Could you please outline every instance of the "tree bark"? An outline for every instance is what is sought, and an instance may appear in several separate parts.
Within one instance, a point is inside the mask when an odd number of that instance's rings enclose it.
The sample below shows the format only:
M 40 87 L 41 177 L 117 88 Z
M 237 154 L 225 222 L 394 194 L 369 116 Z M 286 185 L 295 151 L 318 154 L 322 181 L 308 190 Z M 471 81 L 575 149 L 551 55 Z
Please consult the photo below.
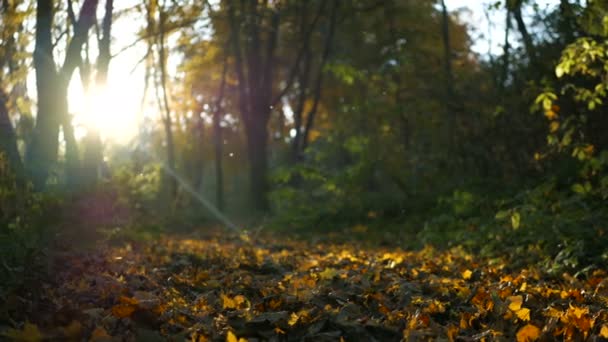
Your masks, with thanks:
M 445 85 L 444 104 L 447 117 L 448 126 L 447 129 L 447 136 L 450 140 L 450 146 L 454 146 L 455 126 L 456 121 L 455 115 L 456 115 L 453 102 L 455 97 L 454 91 L 452 65 L 452 53 L 450 39 L 449 18 L 449 14 L 444 0 L 441 0 L 442 14 L 442 36 L 444 55 L 444 69 Z
M 167 149 L 167 164 L 168 168 L 171 172 L 175 172 L 175 152 L 172 122 L 171 111 L 167 91 L 166 53 L 165 44 L 165 25 L 166 15 L 163 6 L 159 6 L 159 60 L 160 82 L 162 93 L 162 97 L 164 109 L 164 116 L 163 121 L 166 139 Z M 165 171 L 165 183 L 167 184 L 169 193 L 171 199 L 175 199 L 177 194 L 177 180 L 172 175 Z
M 507 8 L 506 18 L 505 33 L 503 50 L 503 54 L 502 59 L 503 57 L 502 71 L 499 85 L 502 92 L 506 86 L 506 84 L 508 77 L 510 58 L 510 47 L 509 36 L 511 28 L 511 12 L 509 8 Z
M 235 57 L 235 66 L 238 80 L 239 98 L 239 109 L 244 122 L 247 137 L 250 184 L 250 191 L 253 207 L 260 212 L 266 212 L 269 208 L 267 197 L 268 186 L 267 175 L 268 163 L 267 148 L 268 130 L 267 125 L 270 117 L 272 101 L 274 59 L 279 27 L 279 14 L 273 9 L 270 21 L 270 27 L 267 33 L 267 39 L 263 50 L 260 34 L 260 24 L 262 17 L 257 8 L 257 0 L 242 0 L 241 5 L 241 12 L 248 12 L 247 16 L 239 21 L 245 23 L 246 32 L 245 59 L 242 55 L 240 32 L 240 26 L 237 20 L 233 1 L 228 1 L 228 17 L 231 30 L 232 51 Z M 243 71 L 247 65 L 247 74 Z
M 57 75 L 55 63 L 53 59 L 53 49 L 51 33 L 54 15 L 53 2 L 46 0 L 37 0 L 34 60 L 37 94 L 38 100 L 36 122 L 32 139 L 27 156 L 27 170 L 36 190 L 43 189 L 52 166 L 55 162 L 58 151 L 59 115 L 54 108 L 55 91 Z
M 23 178 L 23 166 L 17 145 L 17 138 L 10 120 L 7 105 L 7 97 L 3 90 L 0 87 L 0 153 L 3 153 L 11 169 L 17 178 Z
M 297 163 L 299 161 L 301 153 L 302 129 L 304 107 L 308 93 L 312 54 L 308 45 L 310 44 L 305 44 L 304 57 L 304 63 L 303 68 L 298 70 L 298 96 L 296 106 L 294 112 L 294 129 L 295 133 L 292 142 L 291 158 L 293 163 Z M 300 38 L 302 40 L 306 39 L 308 21 L 307 23 L 308 4 L 302 3 L 301 11 Z
M 531 65 L 536 66 L 538 65 L 538 63 L 535 46 L 534 45 L 533 40 L 527 29 L 527 28 L 522 16 L 521 8 L 523 0 L 513 0 L 511 10 L 515 19 L 524 44 L 525 49 Z
M 224 62 L 220 86 L 213 115 L 213 135 L 215 158 L 216 193 L 216 204 L 219 211 L 223 212 L 225 207 L 224 198 L 223 169 L 223 143 L 221 122 L 222 112 L 223 111 L 222 104 L 224 96 L 225 87 L 227 70 L 227 59 L 224 57 Z
M 27 155 L 27 164 L 28 172 L 36 189 L 43 190 L 50 171 L 57 159 L 59 126 L 62 126 L 66 143 L 66 175 L 72 183 L 71 177 L 77 176 L 78 160 L 78 151 L 68 111 L 67 89 L 72 75 L 80 60 L 80 53 L 89 31 L 94 21 L 98 0 L 85 0 L 81 8 L 74 35 L 69 43 L 62 68 L 57 71 L 53 55 L 52 37 L 51 33 L 54 15 L 53 2 L 46 0 L 38 0 L 36 15 L 36 38 L 34 56 L 34 64 L 36 72 L 36 84 L 38 95 L 38 109 L 34 136 Z
M 305 128 L 303 136 L 302 147 L 303 152 L 308 146 L 310 142 L 310 133 L 314 124 L 315 117 L 317 113 L 321 97 L 321 93 L 324 71 L 324 69 L 330 55 L 332 43 L 334 35 L 340 1 L 341 0 L 334 0 L 331 12 L 328 32 L 325 38 L 325 43 L 319 67 L 318 74 L 314 89 L 314 97 L 312 107 L 308 113 L 307 116 Z
M 95 69 L 95 83 L 98 89 L 104 89 L 107 84 L 107 79 L 111 55 L 110 45 L 111 41 L 111 34 L 113 11 L 113 0 L 106 0 L 105 5 L 105 11 L 102 23 L 102 29 L 101 36 L 98 40 L 99 54 L 98 53 Z M 94 129 L 87 131 L 87 136 L 84 142 L 83 173 L 84 183 L 89 186 L 95 185 L 98 180 L 100 168 L 103 162 L 103 146 L 99 132 Z

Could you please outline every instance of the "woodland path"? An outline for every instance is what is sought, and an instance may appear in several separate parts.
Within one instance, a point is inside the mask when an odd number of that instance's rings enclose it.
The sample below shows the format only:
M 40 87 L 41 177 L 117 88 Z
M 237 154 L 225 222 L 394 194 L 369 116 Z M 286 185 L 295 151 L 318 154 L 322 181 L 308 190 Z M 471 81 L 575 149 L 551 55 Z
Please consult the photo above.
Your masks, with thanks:
M 458 248 L 442 252 L 429 247 L 416 252 L 385 248 L 364 248 L 343 244 L 315 243 L 266 237 L 243 239 L 235 235 L 215 233 L 196 238 L 166 237 L 150 242 L 133 242 L 116 247 L 104 246 L 88 252 L 65 253 L 54 258 L 51 276 L 38 284 L 39 291 L 10 297 L 5 314 L 12 317 L 17 328 L 4 328 L 5 337 L 30 341 L 46 340 L 133 341 L 385 341 L 410 340 L 466 341 L 601 340 L 608 337 L 608 279 L 604 271 L 597 270 L 584 277 L 576 278 L 566 274 L 559 277 L 543 274 L 537 267 L 511 268 L 505 261 L 478 259 Z

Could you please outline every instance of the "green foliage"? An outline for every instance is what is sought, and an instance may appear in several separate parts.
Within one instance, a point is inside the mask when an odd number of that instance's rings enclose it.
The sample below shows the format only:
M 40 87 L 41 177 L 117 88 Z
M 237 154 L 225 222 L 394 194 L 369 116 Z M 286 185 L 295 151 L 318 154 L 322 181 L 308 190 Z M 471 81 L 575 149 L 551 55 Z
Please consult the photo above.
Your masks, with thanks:
M 0 300 L 9 292 L 23 282 L 28 277 L 32 276 L 32 270 L 39 264 L 37 260 L 45 246 L 52 231 L 52 224 L 56 221 L 59 199 L 56 195 L 36 193 L 27 185 L 20 184 L 10 169 L 4 156 L 0 152 L 0 247 L 0 296 Z

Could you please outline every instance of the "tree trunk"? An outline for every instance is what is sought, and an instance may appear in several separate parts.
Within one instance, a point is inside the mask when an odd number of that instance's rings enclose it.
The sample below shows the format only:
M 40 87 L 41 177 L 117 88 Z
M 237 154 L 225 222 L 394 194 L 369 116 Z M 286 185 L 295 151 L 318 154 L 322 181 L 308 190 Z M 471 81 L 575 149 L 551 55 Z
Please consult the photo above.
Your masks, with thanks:
M 322 85 L 325 66 L 330 55 L 337 17 L 340 0 L 334 0 L 331 12 L 329 27 L 327 34 L 325 38 L 325 43 L 319 67 L 318 74 L 314 90 L 314 98 L 312 107 L 308 113 L 302 143 L 302 152 L 307 148 L 310 141 L 310 133 L 314 124 L 315 117 L 318 110 L 318 106 L 320 102 Z
M 165 111 L 163 121 L 166 139 L 167 149 L 167 167 L 170 171 L 165 171 L 164 174 L 170 197 L 172 200 L 176 198 L 178 187 L 176 178 L 169 173 L 171 172 L 175 172 L 175 152 L 171 112 L 168 98 L 167 89 L 166 61 L 165 38 L 165 26 L 166 15 L 164 12 L 162 5 L 159 9 L 159 58 L 160 80 L 161 89 L 162 91 L 164 110 Z
M 246 126 L 248 157 L 250 169 L 250 191 L 252 198 L 254 208 L 261 212 L 266 212 L 269 208 L 267 196 L 268 189 L 267 176 L 268 165 L 267 164 L 267 141 L 268 135 L 266 122 L 257 121 L 253 120 Z
M 66 166 L 70 169 L 65 176 L 70 176 L 76 173 L 78 162 L 78 150 L 68 112 L 67 100 L 67 91 L 71 77 L 80 60 L 80 53 L 94 19 L 98 0 L 85 0 L 82 5 L 78 21 L 74 30 L 74 35 L 68 45 L 63 65 L 60 71 L 57 71 L 53 55 L 52 35 L 51 35 L 54 13 L 52 1 L 44 0 L 38 0 L 36 14 L 36 38 L 34 56 L 34 64 L 36 72 L 36 83 L 38 98 L 38 110 L 34 135 L 27 156 L 27 164 L 28 172 L 36 189 L 43 189 L 50 171 L 57 159 L 59 126 L 63 126 L 66 143 Z
M 512 12 L 515 19 L 524 44 L 525 49 L 531 65 L 536 66 L 538 65 L 538 62 L 536 54 L 536 50 L 531 36 L 528 31 L 525 23 L 522 16 L 521 8 L 522 4 L 522 0 L 514 0 L 512 6 Z
M 506 86 L 506 84 L 508 77 L 510 58 L 510 49 L 509 36 L 511 28 L 511 12 L 509 8 L 507 8 L 506 19 L 505 33 L 503 51 L 503 60 L 501 77 L 499 86 L 502 92 Z
M 38 100 L 36 122 L 32 139 L 27 156 L 27 167 L 29 175 L 34 185 L 35 189 L 39 190 L 43 189 L 52 166 L 56 161 L 58 149 L 59 115 L 54 108 L 56 96 L 54 92 L 56 86 L 57 74 L 53 57 L 53 49 L 51 33 L 54 15 L 53 2 L 46 0 L 38 0 L 36 14 L 36 34 L 34 56 L 34 62 L 36 77 L 36 84 Z
M 0 87 L 0 153 L 4 153 L 4 156 L 13 172 L 18 179 L 23 177 L 23 167 L 17 144 L 17 138 L 10 119 L 6 102 L 7 98 L 2 89 Z
M 448 125 L 447 130 L 447 136 L 450 142 L 450 146 L 454 146 L 455 128 L 455 122 L 456 124 L 455 115 L 456 115 L 453 102 L 454 100 L 454 91 L 452 67 L 452 53 L 450 40 L 449 15 L 444 0 L 441 0 L 442 14 L 442 36 L 444 55 L 444 69 L 445 85 L 444 104 L 447 117 L 447 121 Z
M 213 115 L 213 136 L 215 156 L 216 195 L 216 204 L 219 211 L 223 212 L 225 207 L 224 200 L 223 168 L 223 143 L 221 122 L 222 112 L 222 104 L 224 95 L 227 70 L 227 58 L 224 58 L 224 63 L 220 87 L 219 90 Z

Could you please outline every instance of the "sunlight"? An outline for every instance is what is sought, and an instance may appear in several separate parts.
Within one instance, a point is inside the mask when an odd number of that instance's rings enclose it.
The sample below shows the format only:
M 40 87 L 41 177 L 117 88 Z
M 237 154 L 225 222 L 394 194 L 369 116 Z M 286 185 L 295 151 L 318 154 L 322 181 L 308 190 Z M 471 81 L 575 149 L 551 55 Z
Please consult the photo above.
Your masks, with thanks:
M 96 129 L 104 140 L 116 143 L 126 143 L 137 134 L 138 126 L 138 100 L 141 96 L 139 89 L 127 79 L 111 82 L 107 87 L 92 87 L 88 92 L 84 92 L 79 82 L 72 82 L 69 91 L 70 110 L 74 117 L 74 123 L 76 130 L 77 138 L 82 138 L 89 129 Z

